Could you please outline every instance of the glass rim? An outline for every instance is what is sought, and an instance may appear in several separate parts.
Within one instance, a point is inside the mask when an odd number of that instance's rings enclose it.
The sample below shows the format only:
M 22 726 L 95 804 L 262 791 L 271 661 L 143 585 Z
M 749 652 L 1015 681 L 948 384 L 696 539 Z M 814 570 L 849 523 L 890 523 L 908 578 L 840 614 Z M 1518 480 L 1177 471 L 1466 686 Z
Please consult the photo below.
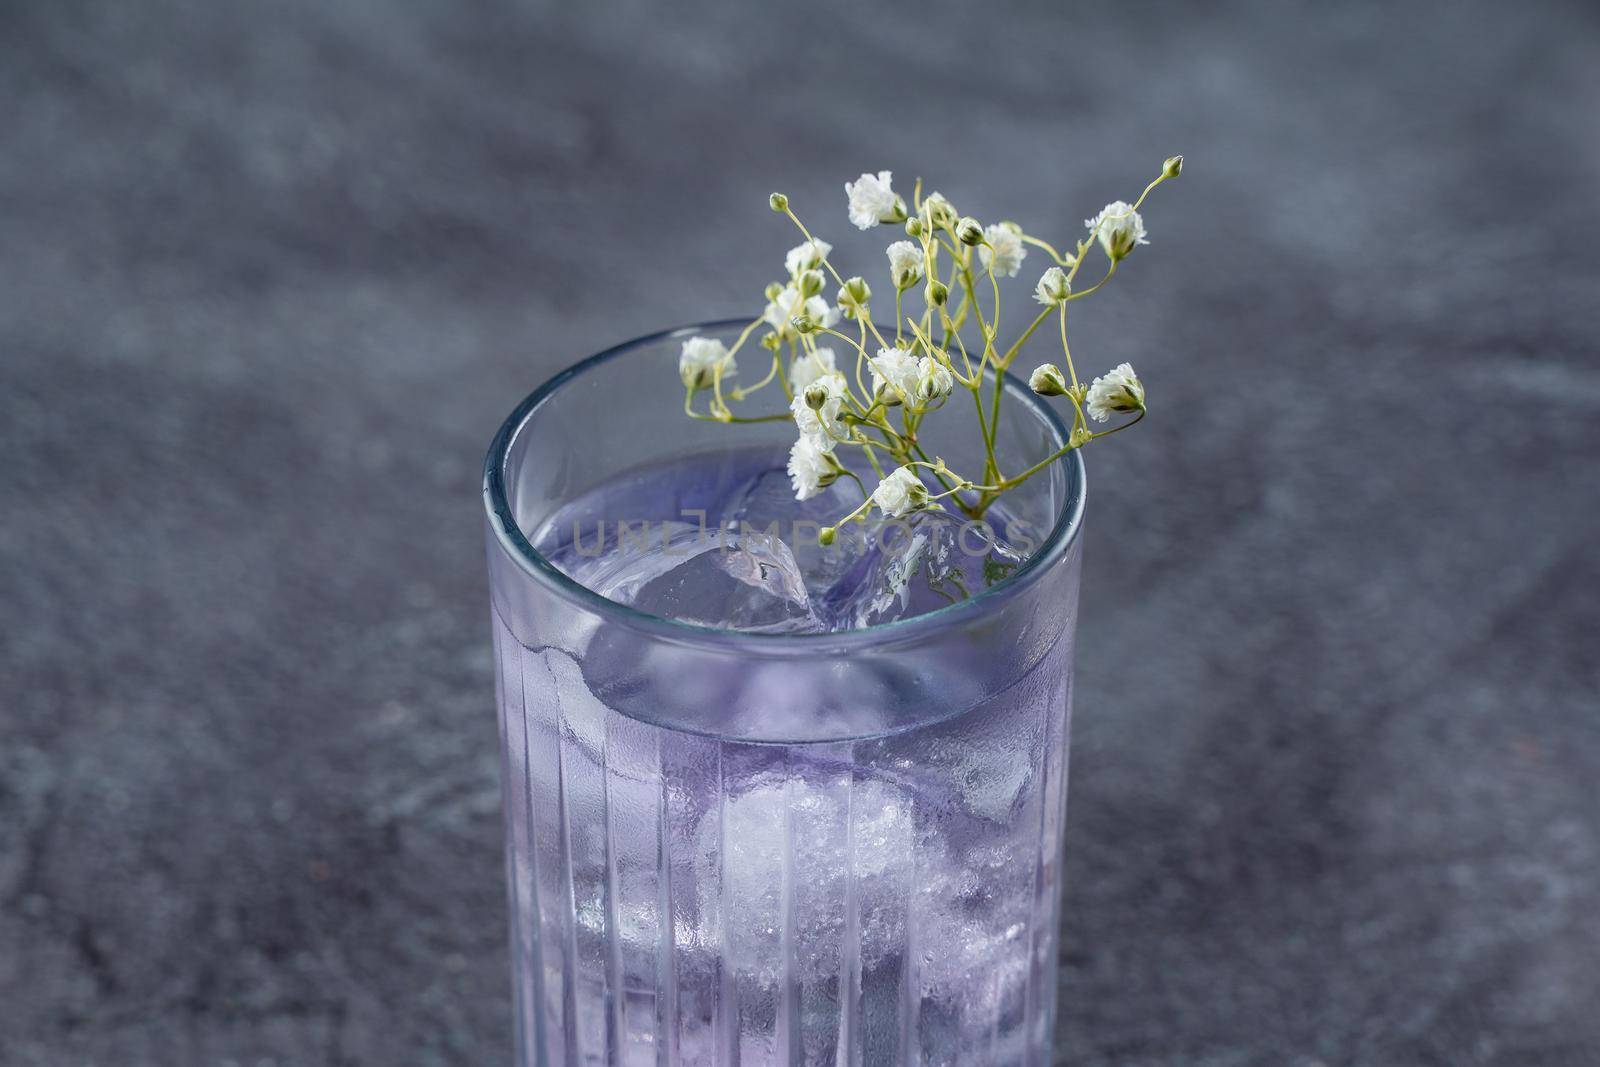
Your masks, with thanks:
M 1022 592 L 1059 560 L 1080 534 L 1087 492 L 1086 471 L 1079 448 L 1062 458 L 1072 465 L 1066 498 L 1045 541 L 1015 571 L 973 596 L 919 615 L 855 629 L 815 633 L 760 633 L 708 626 L 648 613 L 602 596 L 569 577 L 534 548 L 521 529 L 509 504 L 505 479 L 506 460 L 517 437 L 546 402 L 557 396 L 564 386 L 593 369 L 660 341 L 702 332 L 743 329 L 748 319 L 721 319 L 668 328 L 614 345 L 563 369 L 535 389 L 512 410 L 495 435 L 485 459 L 483 489 L 485 512 L 501 548 L 530 577 L 558 596 L 600 616 L 673 643 L 694 646 L 737 647 L 763 655 L 806 654 L 853 650 L 865 645 L 900 644 L 979 616 L 986 607 Z M 1017 376 L 1004 371 L 1003 384 L 1033 411 L 1064 445 L 1071 433 L 1062 418 Z

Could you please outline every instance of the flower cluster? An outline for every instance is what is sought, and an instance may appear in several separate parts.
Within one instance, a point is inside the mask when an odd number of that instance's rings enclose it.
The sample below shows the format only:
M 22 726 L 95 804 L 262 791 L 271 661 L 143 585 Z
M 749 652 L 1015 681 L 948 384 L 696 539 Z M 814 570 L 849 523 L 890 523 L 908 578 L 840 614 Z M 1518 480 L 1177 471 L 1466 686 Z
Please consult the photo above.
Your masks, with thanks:
M 766 286 L 764 308 L 730 347 L 713 338 L 693 337 L 683 343 L 679 365 L 688 416 L 724 422 L 791 421 L 797 431 L 786 467 L 797 499 L 810 499 L 844 476 L 860 486 L 862 503 L 838 522 L 863 521 L 875 510 L 890 519 L 949 504 L 978 519 L 997 498 L 1074 449 L 1138 423 L 1145 415 L 1145 389 L 1127 361 L 1084 385 L 1078 377 L 1067 340 L 1068 306 L 1105 286 L 1136 248 L 1149 243 L 1140 208 L 1153 188 L 1181 173 L 1183 158 L 1175 155 L 1132 204 L 1116 200 L 1085 222 L 1086 232 L 1067 253 L 1005 219 L 985 225 L 936 192 L 923 195 L 919 180 L 908 202 L 894 191 L 892 172 L 865 173 L 844 185 L 849 222 L 860 230 L 896 224 L 906 236 L 887 245 L 888 286 L 893 295 L 894 324 L 882 328 L 873 321 L 873 287 L 862 276 L 843 277 L 830 260 L 833 245 L 812 235 L 780 192 L 768 198 L 772 209 L 790 219 L 805 239 L 784 256 L 785 277 Z M 1072 407 L 1073 425 L 1066 445 L 1022 471 L 1003 473 L 995 449 L 1002 412 L 1003 378 L 1033 333 L 1051 317 L 1058 319 L 1064 370 L 1054 362 L 1035 366 L 1027 383 L 1041 397 L 1063 397 Z M 918 431 L 924 419 L 941 409 L 959 388 L 972 392 L 987 459 L 981 476 L 969 479 L 923 451 Z M 1040 309 L 1008 346 L 1000 343 L 1001 279 L 1018 276 L 1031 249 L 1050 257 L 1031 294 Z M 762 326 L 761 345 L 771 354 L 771 366 L 760 381 L 730 389 L 740 350 Z M 788 400 L 783 414 L 737 416 L 731 406 L 775 384 Z M 1104 255 L 1105 274 L 1086 288 L 1074 289 L 1074 280 L 1097 246 Z M 870 491 L 845 456 L 862 459 L 878 480 Z M 921 285 L 921 314 L 907 314 L 905 298 Z M 1107 430 L 1091 431 L 1088 422 L 1107 423 L 1114 416 L 1130 417 Z M 707 411 L 695 410 L 696 395 L 711 393 Z M 824 543 L 834 539 L 836 526 L 821 532 Z

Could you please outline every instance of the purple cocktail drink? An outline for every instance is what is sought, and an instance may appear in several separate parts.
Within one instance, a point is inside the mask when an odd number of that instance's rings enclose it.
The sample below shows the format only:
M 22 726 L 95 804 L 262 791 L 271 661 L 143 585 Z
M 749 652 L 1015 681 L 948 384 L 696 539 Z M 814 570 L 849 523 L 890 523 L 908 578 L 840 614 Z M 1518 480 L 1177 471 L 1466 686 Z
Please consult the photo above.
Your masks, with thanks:
M 789 493 L 781 431 L 731 442 L 630 395 L 675 353 L 675 335 L 662 335 L 599 356 L 546 386 L 513 415 L 491 452 L 486 486 L 502 731 L 519 1064 L 1047 1064 L 1053 1015 L 1061 837 L 1083 482 L 1075 455 L 975 523 L 949 512 L 847 530 L 825 549 L 814 532 L 861 501 L 844 479 L 802 504 Z M 1065 431 L 1020 388 L 1006 454 L 1048 454 Z

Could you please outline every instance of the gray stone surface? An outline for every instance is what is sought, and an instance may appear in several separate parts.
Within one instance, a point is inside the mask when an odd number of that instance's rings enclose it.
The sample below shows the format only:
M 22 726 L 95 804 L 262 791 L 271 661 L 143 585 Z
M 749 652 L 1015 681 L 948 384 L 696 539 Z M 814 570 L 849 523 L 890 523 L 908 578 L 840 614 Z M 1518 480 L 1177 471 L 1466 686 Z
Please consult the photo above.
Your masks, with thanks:
M 791 238 L 763 202 L 779 186 L 853 256 L 882 254 L 844 229 L 840 181 L 870 167 L 924 175 L 978 216 L 1022 215 L 1064 233 L 1180 150 L 1190 170 L 1149 206 L 1152 243 L 1083 315 L 1076 350 L 1092 368 L 1131 358 L 1150 386 L 1154 418 L 1094 457 L 1072 807 L 1060 1060 L 1085 1065 L 1600 1064 L 1600 654 L 1600 478 L 1600 15 L 1591 4 L 1217 4 L 1061 11 L 1052 5 L 757 5 L 13 0 L 0 11 L 0 1064 L 489 1064 L 507 1061 L 509 1028 L 491 669 L 477 492 L 481 451 L 513 401 L 557 368 L 609 343 L 671 323 L 743 312 Z

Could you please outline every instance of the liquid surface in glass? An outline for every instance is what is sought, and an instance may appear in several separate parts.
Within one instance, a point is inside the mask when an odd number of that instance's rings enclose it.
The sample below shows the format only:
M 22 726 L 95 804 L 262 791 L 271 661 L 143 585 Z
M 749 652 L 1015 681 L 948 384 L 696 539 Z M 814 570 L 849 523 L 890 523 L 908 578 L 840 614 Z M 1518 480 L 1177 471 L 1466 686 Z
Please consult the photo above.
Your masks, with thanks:
M 577 498 L 548 519 L 529 541 L 567 576 L 599 594 L 647 613 L 707 626 L 758 632 L 799 633 L 850 630 L 918 615 L 970 597 L 1012 573 L 1038 545 L 1041 534 L 1008 513 L 1002 504 L 991 507 L 982 521 L 969 519 L 948 499 L 937 508 L 892 520 L 871 508 L 865 521 L 841 525 L 832 546 L 818 545 L 818 533 L 861 505 L 865 489 L 844 476 L 807 501 L 796 501 L 782 453 L 753 449 L 703 454 L 624 475 Z M 944 489 L 929 477 L 930 492 Z

